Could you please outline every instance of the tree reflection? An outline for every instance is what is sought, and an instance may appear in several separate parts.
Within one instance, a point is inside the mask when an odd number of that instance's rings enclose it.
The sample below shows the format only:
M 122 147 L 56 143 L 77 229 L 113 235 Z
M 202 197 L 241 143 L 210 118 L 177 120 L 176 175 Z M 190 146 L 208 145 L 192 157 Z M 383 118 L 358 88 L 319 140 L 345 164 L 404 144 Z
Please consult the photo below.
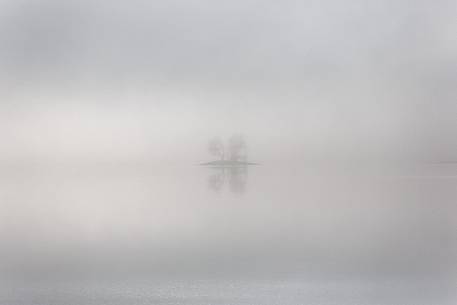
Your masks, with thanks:
M 228 183 L 228 186 L 231 192 L 236 193 L 243 193 L 246 191 L 247 177 L 247 166 L 241 166 L 239 167 L 215 167 L 211 168 L 213 172 L 208 179 L 208 185 L 210 189 L 217 192 L 221 191 L 226 183 Z

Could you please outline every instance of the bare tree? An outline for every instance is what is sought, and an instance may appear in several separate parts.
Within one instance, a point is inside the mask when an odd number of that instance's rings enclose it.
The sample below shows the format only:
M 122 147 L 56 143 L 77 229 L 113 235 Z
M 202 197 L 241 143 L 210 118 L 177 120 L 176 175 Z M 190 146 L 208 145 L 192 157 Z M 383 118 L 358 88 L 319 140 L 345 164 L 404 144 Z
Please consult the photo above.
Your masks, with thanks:
M 220 160 L 224 160 L 225 158 L 225 148 L 223 143 L 221 139 L 220 141 L 220 138 L 214 138 L 209 142 L 208 147 L 209 153 L 215 156 L 219 157 Z
M 242 135 L 237 134 L 239 135 L 233 135 L 229 140 L 229 145 L 230 159 L 233 161 L 244 161 L 246 158 L 246 144 Z

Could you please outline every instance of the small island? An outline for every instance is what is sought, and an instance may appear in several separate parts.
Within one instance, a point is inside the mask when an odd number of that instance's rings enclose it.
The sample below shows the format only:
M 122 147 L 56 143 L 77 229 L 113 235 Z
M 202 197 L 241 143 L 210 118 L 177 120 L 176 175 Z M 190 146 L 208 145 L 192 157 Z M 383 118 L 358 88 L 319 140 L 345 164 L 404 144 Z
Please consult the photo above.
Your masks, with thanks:
M 228 141 L 227 145 L 224 145 L 224 142 L 220 138 L 215 138 L 210 141 L 208 145 L 208 149 L 211 155 L 218 157 L 218 159 L 213 161 L 202 163 L 199 165 L 206 166 L 222 168 L 227 168 L 244 167 L 252 165 L 258 165 L 257 163 L 249 162 L 247 160 L 247 147 L 246 143 L 244 139 L 241 135 L 233 135 Z

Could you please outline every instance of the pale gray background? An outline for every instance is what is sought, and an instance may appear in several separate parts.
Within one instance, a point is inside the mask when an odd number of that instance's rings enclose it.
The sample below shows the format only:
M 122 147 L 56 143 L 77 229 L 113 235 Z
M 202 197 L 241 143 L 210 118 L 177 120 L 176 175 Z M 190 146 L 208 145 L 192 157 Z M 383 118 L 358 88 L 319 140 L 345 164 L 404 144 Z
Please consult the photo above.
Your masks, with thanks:
M 338 157 L 415 158 L 422 160 L 456 160 L 456 81 L 457 49 L 456 36 L 457 4 L 454 0 L 418 1 L 391 0 L 383 1 L 348 0 L 344 1 L 147 1 L 143 0 L 113 1 L 2 0 L 0 4 L 1 158 L 8 160 L 59 158 L 112 158 L 117 159 L 152 158 L 159 163 L 172 158 L 174 163 L 181 158 L 195 160 L 208 136 L 241 132 L 248 136 L 262 158 L 295 158 Z
M 47 0 L 0 0 L 0 305 L 101 304 L 256 304 L 429 305 L 456 304 L 456 233 L 457 165 L 445 162 L 457 161 L 457 86 L 457 1 L 448 0 L 426 1 L 384 0 L 245 1 Z M 212 136 L 228 137 L 234 133 L 243 133 L 249 146 L 249 160 L 261 163 L 242 178 L 244 188 L 236 190 L 229 178 L 219 191 L 207 185 L 214 172 L 196 164 L 212 160 L 205 147 Z

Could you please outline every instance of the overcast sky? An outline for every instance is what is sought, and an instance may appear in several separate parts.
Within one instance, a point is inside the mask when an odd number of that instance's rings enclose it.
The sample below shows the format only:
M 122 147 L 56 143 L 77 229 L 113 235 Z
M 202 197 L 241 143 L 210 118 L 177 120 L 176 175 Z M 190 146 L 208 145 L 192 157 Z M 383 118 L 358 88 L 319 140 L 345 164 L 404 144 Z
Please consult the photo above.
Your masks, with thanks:
M 400 155 L 408 151 L 424 158 L 445 159 L 457 158 L 456 88 L 457 74 L 457 3 L 452 0 L 422 1 L 390 0 L 238 1 L 179 0 L 157 1 L 135 0 L 128 1 L 2 0 L 0 4 L 0 112 L 1 158 L 93 158 L 97 157 L 130 158 L 151 158 L 158 161 L 173 158 L 205 159 L 207 139 L 215 135 L 225 136 L 238 132 L 244 133 L 259 159 L 283 155 L 306 159 L 315 155 L 333 157 L 337 155 Z

